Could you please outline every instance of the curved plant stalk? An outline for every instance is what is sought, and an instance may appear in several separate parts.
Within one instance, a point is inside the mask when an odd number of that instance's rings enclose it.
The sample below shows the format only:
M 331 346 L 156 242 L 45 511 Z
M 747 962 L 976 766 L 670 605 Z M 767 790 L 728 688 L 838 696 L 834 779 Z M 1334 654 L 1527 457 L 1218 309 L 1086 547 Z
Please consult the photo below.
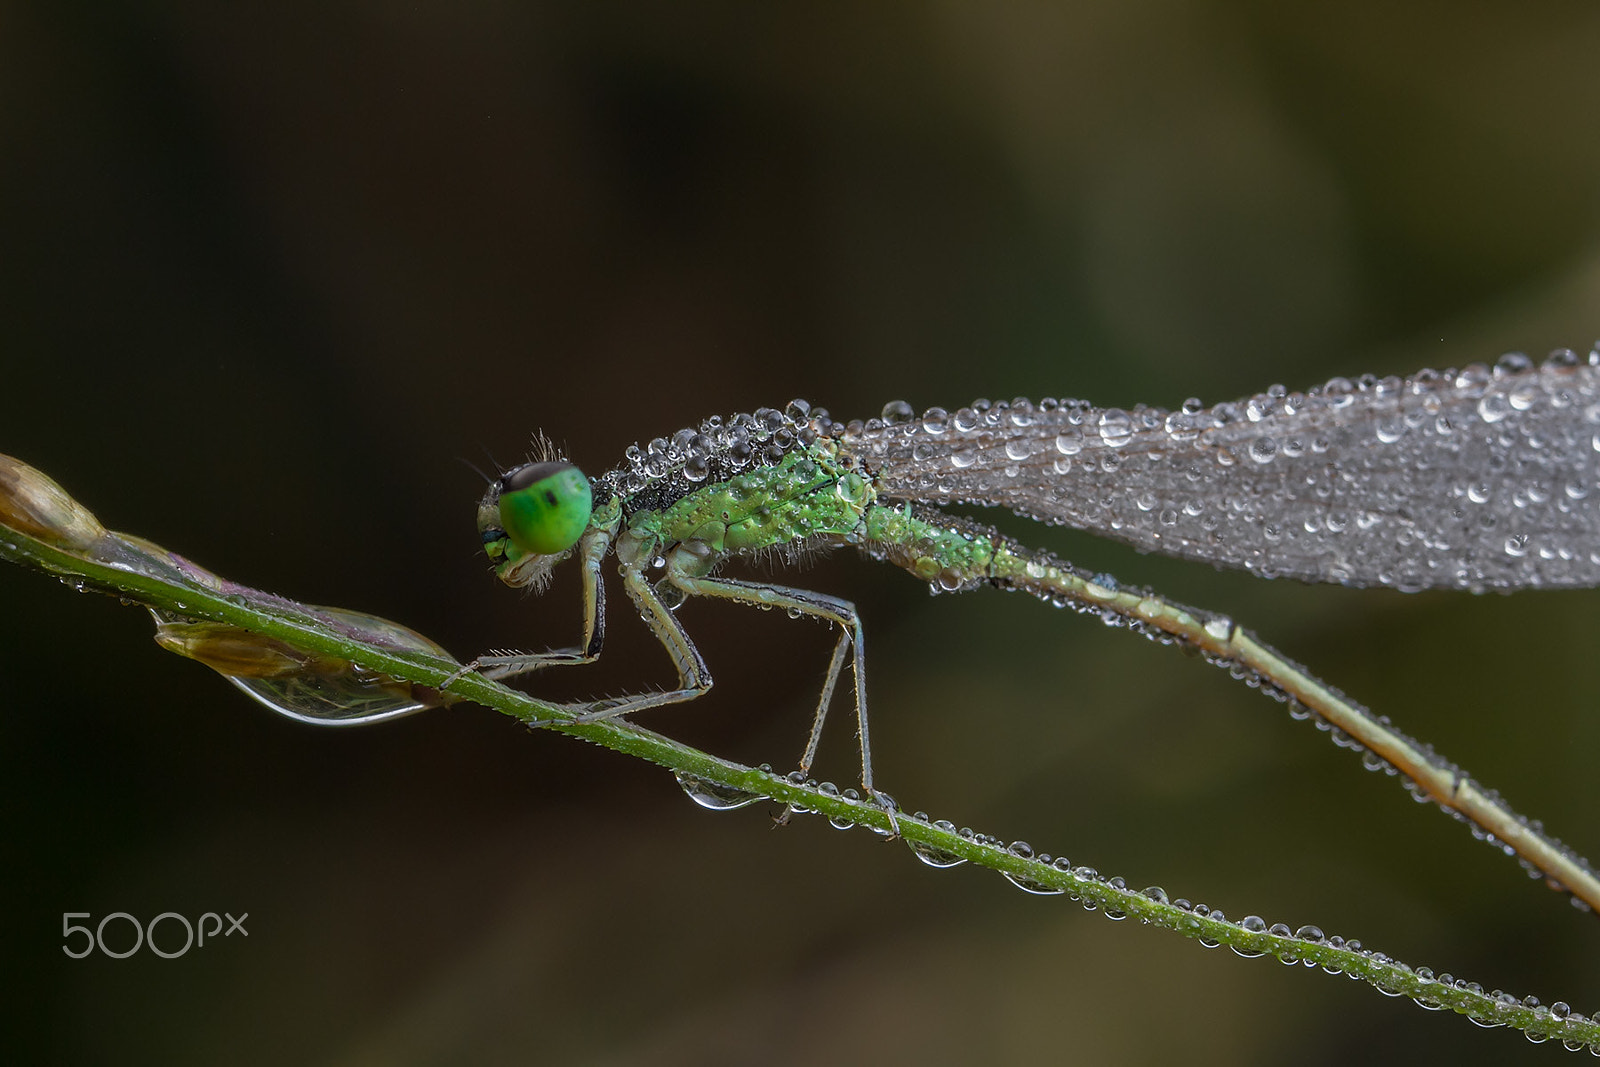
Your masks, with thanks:
M 468 699 L 528 723 L 551 723 L 550 728 L 666 767 L 695 802 L 712 809 L 736 809 L 766 798 L 792 812 L 821 814 L 837 827 L 861 826 L 886 837 L 896 832 L 923 862 L 938 867 L 969 863 L 994 870 L 1030 893 L 1063 895 L 1107 916 L 1162 927 L 1211 947 L 1226 944 L 1242 957 L 1268 956 L 1364 981 L 1388 996 L 1408 996 L 1424 1008 L 1453 1010 L 1482 1025 L 1516 1027 L 1534 1041 L 1552 1040 L 1600 1054 L 1600 1020 L 1589 1019 L 1560 1002 L 1548 1006 L 1408 964 L 1308 925 L 1294 930 L 1252 915 L 1234 922 L 1218 910 L 1167 895 L 1160 887 L 1132 890 L 1120 879 L 984 834 L 917 814 L 896 813 L 847 791 L 723 760 L 628 722 L 612 720 L 568 724 L 586 707 L 547 703 L 470 672 L 431 641 L 386 620 L 343 610 L 305 605 L 233 583 L 140 538 L 110 531 L 45 475 L 9 457 L 0 456 L 0 558 L 54 575 L 76 589 L 95 589 L 151 608 L 163 647 L 206 663 L 269 705 L 319 721 L 370 721 Z

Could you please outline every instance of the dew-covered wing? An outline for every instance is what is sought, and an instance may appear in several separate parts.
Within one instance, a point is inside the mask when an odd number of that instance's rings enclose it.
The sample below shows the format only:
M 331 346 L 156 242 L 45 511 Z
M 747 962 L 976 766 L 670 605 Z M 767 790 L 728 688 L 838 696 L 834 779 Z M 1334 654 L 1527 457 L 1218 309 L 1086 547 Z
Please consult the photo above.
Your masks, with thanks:
M 1400 379 L 1335 380 L 1301 394 L 1281 389 L 1216 407 L 1099 409 L 1077 401 L 1012 402 L 873 423 L 844 433 L 839 445 L 875 473 L 881 499 L 996 505 L 1039 520 L 1092 530 L 1144 549 L 1280 576 L 1369 587 L 1498 589 L 1600 585 L 1600 352 L 1581 359 L 1564 351 L 1537 366 L 1523 357 Z

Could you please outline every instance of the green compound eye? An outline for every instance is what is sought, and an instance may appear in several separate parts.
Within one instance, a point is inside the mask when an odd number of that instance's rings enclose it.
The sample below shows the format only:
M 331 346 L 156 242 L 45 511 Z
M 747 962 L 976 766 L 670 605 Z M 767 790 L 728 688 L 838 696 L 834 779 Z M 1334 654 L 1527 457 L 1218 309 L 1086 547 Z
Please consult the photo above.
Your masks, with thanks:
M 576 543 L 587 527 L 592 509 L 592 493 L 589 481 L 576 467 L 563 461 L 526 464 L 503 477 L 498 505 L 503 528 L 513 544 L 528 554 L 549 555 L 565 551 Z

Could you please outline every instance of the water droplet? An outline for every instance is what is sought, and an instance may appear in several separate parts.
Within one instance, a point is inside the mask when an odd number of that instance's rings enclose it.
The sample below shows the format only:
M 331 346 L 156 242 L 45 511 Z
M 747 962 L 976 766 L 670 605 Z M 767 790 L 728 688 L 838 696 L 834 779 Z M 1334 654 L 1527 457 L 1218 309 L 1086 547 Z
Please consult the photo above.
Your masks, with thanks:
M 1525 353 L 1517 352 L 1511 352 L 1503 355 L 1496 361 L 1494 372 L 1497 377 L 1520 374 L 1532 369 L 1534 365 L 1532 360 Z
M 1066 892 L 1065 888 L 1046 884 L 1029 878 L 1024 875 L 1016 875 L 1009 872 L 1002 872 L 1005 878 L 1014 885 L 1028 893 L 1038 895 L 1060 895 Z
M 864 505 L 870 497 L 870 487 L 864 478 L 853 472 L 847 472 L 838 479 L 835 486 L 835 494 L 842 501 L 857 507 Z
M 1303 941 L 1308 941 L 1312 944 L 1319 945 L 1328 938 L 1319 926 L 1302 926 L 1294 931 L 1294 935 Z
M 1084 593 L 1091 598 L 1102 601 L 1111 600 L 1116 596 L 1116 584 L 1113 578 L 1103 584 L 1099 579 L 1103 577 L 1109 579 L 1109 576 L 1096 576 L 1096 579 L 1085 583 L 1084 588 Z
M 1487 423 L 1496 423 L 1503 419 L 1511 410 L 1510 405 L 1504 395 L 1499 393 L 1491 393 L 1486 395 L 1479 401 L 1478 410 L 1480 417 Z
M 1178 442 L 1188 442 L 1198 437 L 1200 430 L 1200 420 L 1196 412 L 1188 410 L 1187 403 L 1184 410 L 1170 413 L 1164 423 L 1164 428 L 1169 437 Z
M 837 786 L 830 782 L 823 782 L 817 788 L 818 792 L 832 796 L 841 796 L 850 800 L 858 799 L 859 794 L 853 789 L 848 789 L 841 794 Z M 837 815 L 830 815 L 827 820 L 834 829 L 846 830 L 852 828 L 855 824 L 853 819 L 847 816 Z
M 908 840 L 908 845 L 919 860 L 928 866 L 941 869 L 963 864 L 968 861 L 962 857 L 933 845 Z
M 1248 915 L 1238 923 L 1239 927 L 1247 933 L 1264 933 L 1267 929 L 1267 923 L 1260 916 Z M 1258 957 L 1264 954 L 1264 950 L 1246 948 L 1238 944 L 1232 944 L 1231 947 L 1235 953 L 1243 957 L 1250 958 Z
M 1132 441 L 1134 429 L 1132 419 L 1126 411 L 1114 408 L 1103 411 L 1098 421 L 1099 434 L 1106 445 L 1113 448 L 1121 448 Z
M 709 810 L 721 811 L 739 809 L 766 798 L 758 794 L 754 794 L 681 772 L 676 772 L 675 777 L 679 785 L 696 804 Z
M 897 424 L 910 421 L 914 416 L 914 410 L 909 403 L 899 400 L 893 400 L 884 405 L 881 412 L 881 417 L 885 423 Z
M 1278 445 L 1275 439 L 1264 435 L 1252 442 L 1249 449 L 1250 458 L 1261 465 L 1271 462 L 1278 452 Z

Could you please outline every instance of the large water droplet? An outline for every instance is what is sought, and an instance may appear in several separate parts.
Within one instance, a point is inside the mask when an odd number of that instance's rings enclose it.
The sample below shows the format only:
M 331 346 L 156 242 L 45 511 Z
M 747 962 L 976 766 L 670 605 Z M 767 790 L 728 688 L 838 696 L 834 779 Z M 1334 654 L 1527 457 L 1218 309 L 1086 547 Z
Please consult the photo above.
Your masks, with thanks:
M 1479 401 L 1478 408 L 1479 415 L 1485 422 L 1492 423 L 1500 422 L 1512 409 L 1505 396 L 1499 393 L 1491 393 L 1486 395 Z
M 1105 410 L 1100 416 L 1098 423 L 1099 433 L 1106 445 L 1119 449 L 1132 441 L 1134 429 L 1133 420 L 1126 411 L 1114 408 Z
M 881 412 L 881 417 L 885 423 L 895 424 L 907 422 L 914 417 L 914 410 L 911 405 L 901 400 L 893 400 L 884 405 Z
M 1266 933 L 1268 924 L 1260 916 L 1248 915 L 1238 923 L 1239 927 L 1247 933 Z M 1231 947 L 1235 953 L 1243 957 L 1250 958 L 1258 957 L 1264 954 L 1264 950 L 1246 948 L 1238 944 L 1232 944 Z
M 1015 875 L 1008 870 L 1001 870 L 1006 880 L 1026 893 L 1031 893 L 1037 896 L 1060 896 L 1068 890 L 1062 886 L 1051 886 L 1023 875 Z
M 940 869 L 947 868 L 967 863 L 967 859 L 933 845 L 908 840 L 908 845 L 919 860 L 928 866 Z
M 675 772 L 675 777 L 679 785 L 690 799 L 703 808 L 720 811 L 738 809 L 760 801 L 765 797 L 682 772 Z

